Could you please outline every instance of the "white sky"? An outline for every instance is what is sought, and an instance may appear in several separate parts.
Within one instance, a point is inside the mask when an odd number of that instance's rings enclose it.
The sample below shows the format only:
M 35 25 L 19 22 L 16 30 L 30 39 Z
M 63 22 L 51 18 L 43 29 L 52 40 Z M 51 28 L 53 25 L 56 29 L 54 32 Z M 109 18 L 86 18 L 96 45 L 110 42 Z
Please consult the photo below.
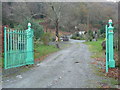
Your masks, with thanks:
M 0 0 L 0 1 L 5 2 L 116 2 L 120 1 L 120 0 Z

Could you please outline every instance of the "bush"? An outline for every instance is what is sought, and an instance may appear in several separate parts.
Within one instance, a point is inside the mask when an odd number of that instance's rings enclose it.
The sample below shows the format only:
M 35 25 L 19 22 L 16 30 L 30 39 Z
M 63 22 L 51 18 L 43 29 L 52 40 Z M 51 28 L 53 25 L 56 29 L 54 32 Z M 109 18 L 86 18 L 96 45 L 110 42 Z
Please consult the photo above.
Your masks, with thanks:
M 77 40 L 80 40 L 80 37 L 76 37 Z
M 82 37 L 72 36 L 71 39 L 80 40 L 84 40 L 84 37 Z
M 25 20 L 16 27 L 17 29 L 26 30 L 27 28 L 28 23 L 31 23 L 31 28 L 34 29 L 34 36 L 36 40 L 42 37 L 42 36 L 44 32 L 43 27 L 39 24 L 35 22 L 33 21 L 35 20 L 30 19 L 26 19 L 28 20 Z
M 76 39 L 76 36 L 72 36 L 71 39 Z
M 49 33 L 44 33 L 41 39 L 41 41 L 42 41 L 44 45 L 48 45 L 50 40 L 51 40 L 51 34 Z
M 77 31 L 77 33 L 74 33 L 71 38 L 71 39 L 80 40 L 85 40 L 85 39 L 84 35 L 80 35 Z
M 86 34 L 86 39 L 85 37 L 86 41 L 92 41 L 93 37 L 93 33 L 90 29 Z

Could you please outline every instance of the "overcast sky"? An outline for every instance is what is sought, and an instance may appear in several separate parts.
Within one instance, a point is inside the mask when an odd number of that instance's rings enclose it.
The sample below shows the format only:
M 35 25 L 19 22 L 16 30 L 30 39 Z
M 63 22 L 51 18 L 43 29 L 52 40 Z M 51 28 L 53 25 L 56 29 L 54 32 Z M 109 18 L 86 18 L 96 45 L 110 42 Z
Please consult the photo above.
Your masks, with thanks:
M 120 1 L 120 0 L 73 0 L 75 1 L 71 0 L 0 0 L 0 1 L 5 2 L 116 2 Z

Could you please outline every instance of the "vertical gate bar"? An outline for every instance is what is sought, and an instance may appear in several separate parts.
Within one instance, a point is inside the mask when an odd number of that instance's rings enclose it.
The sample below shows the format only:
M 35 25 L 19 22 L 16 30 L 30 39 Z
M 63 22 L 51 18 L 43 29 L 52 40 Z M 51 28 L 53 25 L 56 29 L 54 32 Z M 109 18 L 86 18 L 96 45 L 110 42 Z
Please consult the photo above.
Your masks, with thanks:
M 11 42 L 10 40 L 11 47 L 10 52 L 10 58 L 9 62 L 10 60 L 9 64 L 10 62 L 10 67 L 11 67 L 13 62 L 12 61 L 12 51 L 13 53 L 12 49 L 12 45 L 13 47 L 12 42 L 12 30 L 10 28 L 10 38 Z
M 108 26 L 106 24 L 106 72 L 108 72 L 108 46 L 107 41 L 108 43 L 108 39 L 107 35 L 108 35 L 107 31 L 108 29 L 107 28 Z
M 23 42 L 24 38 L 24 33 L 22 29 L 22 61 L 23 59 L 22 63 L 24 64 L 24 59 L 25 61 L 24 54 L 24 40 Z
M 21 30 L 21 36 L 22 34 L 21 38 L 22 48 L 22 56 L 21 61 L 22 59 L 22 65 L 24 60 L 23 55 L 23 30 Z
M 4 68 L 7 69 L 6 62 L 7 57 L 7 53 L 6 40 L 6 27 L 4 27 Z
M 20 65 L 22 62 L 22 43 L 21 39 L 22 37 L 22 33 L 20 29 Z
M 16 61 L 15 59 L 15 65 L 18 60 L 18 30 L 16 30 L 16 59 L 15 57 Z
M 19 65 L 20 61 L 20 31 L 18 29 L 18 54 L 19 52 L 18 58 L 18 62 L 17 62 Z
M 17 64 L 15 63 L 17 60 L 17 30 L 15 30 L 15 47 L 16 45 L 15 50 L 15 60 L 14 64 Z
M 25 47 L 26 49 L 25 44 L 26 46 L 25 41 L 25 30 L 23 31 L 24 33 L 24 59 L 25 57 L 24 64 L 26 61 L 26 56 Z
M 24 29 L 22 32 L 23 36 L 22 39 L 23 47 L 22 54 L 23 52 L 23 57 L 24 61 L 23 59 L 23 65 L 25 60 L 24 55 L 24 31 L 23 33 Z
M 19 65 L 21 62 L 21 31 L 19 29 Z
M 25 33 L 25 38 L 24 36 L 25 42 L 25 56 L 26 60 L 25 58 L 25 63 L 27 63 L 27 35 L 26 31 L 24 31 Z
M 22 30 L 20 30 L 21 36 L 20 41 L 21 45 L 20 43 L 21 48 L 20 52 L 21 50 L 21 59 L 20 60 L 22 65 Z
M 21 29 L 20 32 L 20 63 L 18 64 L 21 64 Z
M 26 63 L 26 51 L 25 53 L 26 49 L 26 38 L 25 40 L 26 34 L 24 29 L 24 56 L 25 60 L 24 63 Z
M 9 34 L 9 28 L 7 31 L 7 41 L 8 39 L 7 46 L 8 46 L 7 49 L 7 65 L 9 65 L 9 58 L 10 52 L 9 51 L 10 47 L 9 44 L 10 40 L 9 42 L 10 37 Z
M 23 65 L 25 60 L 24 57 L 24 33 L 22 29 L 22 37 L 23 49 L 22 51 L 23 55 L 23 60 L 24 58 L 23 63 Z
M 16 42 L 15 40 L 16 44 L 16 49 L 15 49 L 17 52 L 17 30 L 15 30 L 15 38 Z
M 13 39 L 12 37 L 13 41 L 13 44 L 12 42 L 13 48 L 13 55 L 12 62 L 13 60 L 12 66 L 16 64 L 14 64 L 15 58 L 15 49 L 14 51 L 15 47 L 14 40 L 15 42 L 14 37 L 14 30 L 13 32 Z
M 16 34 L 17 36 L 17 54 L 18 56 L 16 57 L 17 61 L 16 59 L 16 65 L 19 61 L 18 58 L 19 58 L 19 51 L 18 53 L 19 49 L 19 34 L 17 33 L 19 33 L 18 29 Z
M 17 61 L 18 55 L 18 32 L 17 29 L 15 35 L 16 33 L 16 50 L 15 59 L 15 63 Z

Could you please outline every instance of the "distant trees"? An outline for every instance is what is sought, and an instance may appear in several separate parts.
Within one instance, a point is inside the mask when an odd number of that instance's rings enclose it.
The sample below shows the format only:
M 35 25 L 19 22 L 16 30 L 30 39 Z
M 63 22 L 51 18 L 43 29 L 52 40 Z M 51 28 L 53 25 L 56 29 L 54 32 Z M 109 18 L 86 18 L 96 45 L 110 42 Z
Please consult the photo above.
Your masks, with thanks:
M 42 3 L 32 2 L 3 2 L 2 5 L 2 24 L 5 25 L 7 24 L 8 25 L 12 28 L 21 22 L 23 22 L 24 19 L 33 18 L 38 15 L 41 16 L 43 13 L 44 15 L 45 10 L 44 9 L 44 3 L 40 2 Z
M 63 2 L 65 3 L 57 2 L 46 3 L 44 2 L 13 2 L 3 2 L 2 9 L 3 9 L 2 14 L 2 20 L 4 25 L 6 24 L 13 28 L 17 24 L 21 22 L 23 22 L 24 19 L 28 19 L 35 18 L 33 19 L 43 18 L 47 19 L 50 21 L 48 26 L 56 29 L 56 36 L 59 37 L 59 35 L 58 31 L 62 29 L 62 30 L 70 32 L 74 32 L 76 31 L 75 26 L 78 26 L 78 31 L 82 30 L 86 30 L 88 31 L 93 29 L 91 28 L 97 28 L 101 30 L 101 33 L 104 33 L 104 25 L 109 21 L 107 20 L 111 18 L 114 21 L 112 22 L 117 22 L 117 13 L 118 7 L 117 9 L 117 4 L 113 3 L 109 3 L 95 2 L 81 2 L 77 3 Z

